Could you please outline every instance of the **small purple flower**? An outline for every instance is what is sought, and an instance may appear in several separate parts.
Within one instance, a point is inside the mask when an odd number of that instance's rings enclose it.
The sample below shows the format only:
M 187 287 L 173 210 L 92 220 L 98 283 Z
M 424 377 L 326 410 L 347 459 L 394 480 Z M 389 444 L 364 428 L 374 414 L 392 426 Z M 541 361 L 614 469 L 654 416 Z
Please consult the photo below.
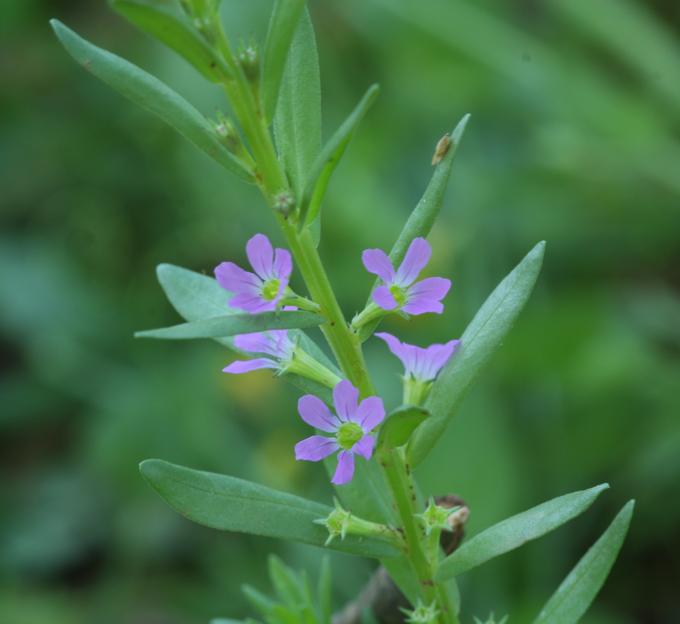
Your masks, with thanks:
M 247 373 L 254 370 L 267 368 L 272 369 L 282 369 L 282 363 L 290 361 L 293 356 L 296 345 L 290 338 L 287 330 L 270 330 L 264 332 L 236 335 L 234 339 L 234 345 L 241 351 L 258 354 L 265 354 L 272 357 L 262 357 L 249 360 L 236 360 L 222 370 L 226 373 L 237 374 Z
M 405 370 L 405 377 L 421 382 L 429 382 L 434 380 L 440 371 L 460 346 L 461 340 L 452 340 L 444 344 L 434 344 L 424 348 L 404 343 L 389 333 L 381 332 L 374 335 L 383 340 L 388 346 L 391 352 L 403 363 Z
M 339 450 L 337 467 L 331 482 L 338 485 L 348 483 L 354 476 L 354 455 L 358 454 L 368 460 L 372 457 L 376 439 L 369 433 L 381 423 L 385 416 L 385 412 L 382 400 L 376 396 L 369 397 L 359 402 L 359 392 L 349 381 L 343 380 L 334 387 L 333 396 L 336 415 L 315 395 L 306 395 L 300 398 L 298 405 L 299 414 L 306 423 L 322 431 L 333 434 L 333 437 L 314 435 L 299 442 L 295 447 L 296 460 L 319 461 Z
M 407 313 L 417 315 L 431 312 L 441 314 L 444 308 L 441 301 L 451 287 L 450 280 L 439 277 L 432 277 L 416 282 L 418 276 L 431 257 L 431 247 L 425 239 L 419 237 L 412 241 L 399 268 L 395 271 L 391 261 L 386 253 L 379 249 L 366 249 L 362 255 L 362 261 L 367 270 L 381 278 L 384 283 L 376 288 L 372 294 L 373 301 L 384 310 L 402 310 Z
M 252 314 L 275 310 L 286 290 L 292 270 L 292 259 L 290 254 L 287 250 L 279 248 L 274 250 L 268 238 L 262 234 L 256 234 L 247 242 L 246 249 L 248 258 L 255 273 L 244 270 L 232 262 L 223 262 L 215 268 L 215 275 L 218 282 L 222 287 L 235 294 L 229 302 L 230 307 L 238 308 Z

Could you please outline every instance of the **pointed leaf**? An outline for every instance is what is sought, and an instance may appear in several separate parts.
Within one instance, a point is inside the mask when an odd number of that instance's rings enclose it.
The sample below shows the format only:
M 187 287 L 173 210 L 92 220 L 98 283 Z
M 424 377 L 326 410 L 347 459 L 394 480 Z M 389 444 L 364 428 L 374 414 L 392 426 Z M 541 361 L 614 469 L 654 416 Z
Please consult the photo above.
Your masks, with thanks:
M 501 344 L 531 294 L 541 268 L 546 244 L 540 241 L 517 266 L 496 288 L 484 303 L 464 332 L 461 338 L 461 348 L 445 367 L 434 384 L 425 406 L 433 414 L 416 431 L 409 445 L 409 454 L 413 466 L 419 464 L 434 446 L 455 413 L 456 408 L 470 384 Z
M 275 0 L 267 34 L 263 58 L 263 78 L 262 83 L 264 111 L 267 122 L 272 119 L 275 111 L 288 54 L 301 15 L 307 0 Z
M 111 0 L 111 7 L 145 33 L 160 41 L 180 55 L 205 77 L 212 82 L 217 83 L 223 82 L 231 73 L 224 63 L 190 25 L 183 19 L 160 6 L 153 6 L 137 0 Z
M 393 449 L 406 444 L 416 428 L 429 416 L 429 412 L 425 408 L 416 406 L 402 406 L 391 413 L 381 427 L 378 438 L 377 448 Z
M 505 520 L 485 530 L 466 541 L 440 564 L 436 579 L 446 580 L 471 569 L 487 561 L 517 548 L 529 541 L 536 539 L 555 529 L 584 512 L 604 490 L 608 488 L 606 483 L 586 490 L 574 492 L 551 500 Z
M 306 499 L 233 477 L 194 470 L 152 458 L 140 463 L 140 472 L 149 483 L 172 508 L 189 519 L 202 525 L 217 529 L 285 539 L 323 547 L 328 535 L 327 530 L 313 521 L 327 517 L 332 508 Z M 388 543 L 372 538 L 348 536 L 343 540 L 333 540 L 328 548 L 362 556 L 377 557 L 394 556 L 399 552 Z
M 204 338 L 227 337 L 242 334 L 275 330 L 315 327 L 325 322 L 324 317 L 314 313 L 299 311 L 280 311 L 276 312 L 266 312 L 258 314 L 239 313 L 204 319 L 160 329 L 137 331 L 134 337 L 178 340 Z
M 306 227 L 316 220 L 332 174 L 337 166 L 362 119 L 379 94 L 379 86 L 375 83 L 369 89 L 355 108 L 322 149 L 312 165 L 310 173 L 307 179 L 301 205 L 303 211 L 299 217 Z
M 630 500 L 622 509 L 605 532 L 580 560 L 550 599 L 534 622 L 534 624 L 577 624 L 595 598 L 605 581 L 618 555 L 628 530 L 634 509 L 634 501 Z
M 321 95 L 318 57 L 313 27 L 307 10 L 304 10 L 297 26 L 288 56 L 279 95 L 274 122 L 275 137 L 279 155 L 299 203 L 307 176 L 320 149 L 321 137 Z
M 87 70 L 127 98 L 149 111 L 155 114 L 229 171 L 244 180 L 254 182 L 254 177 L 226 148 L 221 145 L 205 118 L 190 104 L 161 81 L 129 62 L 88 42 L 57 20 L 51 20 L 51 24 L 57 36 L 69 54 Z

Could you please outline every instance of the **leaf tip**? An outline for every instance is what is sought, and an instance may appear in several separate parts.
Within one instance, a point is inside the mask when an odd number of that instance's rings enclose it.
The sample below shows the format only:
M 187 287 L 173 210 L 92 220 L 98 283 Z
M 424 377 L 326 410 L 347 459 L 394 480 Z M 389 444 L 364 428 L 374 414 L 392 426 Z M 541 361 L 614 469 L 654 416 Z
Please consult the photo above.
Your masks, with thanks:
M 451 133 L 450 137 L 454 143 L 457 143 L 461 138 L 464 132 L 468 122 L 471 116 L 470 113 L 466 113 L 461 119 Z
M 140 462 L 139 467 L 140 474 L 149 484 L 153 486 L 161 472 L 162 466 L 168 463 L 159 459 L 147 459 Z

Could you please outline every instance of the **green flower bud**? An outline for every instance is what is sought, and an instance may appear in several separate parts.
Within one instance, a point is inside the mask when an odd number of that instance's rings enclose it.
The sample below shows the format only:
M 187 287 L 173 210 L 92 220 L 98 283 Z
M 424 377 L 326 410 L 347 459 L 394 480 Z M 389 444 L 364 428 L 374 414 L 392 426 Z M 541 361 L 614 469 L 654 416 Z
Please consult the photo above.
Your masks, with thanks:
M 434 601 L 432 604 L 426 605 L 419 601 L 413 610 L 401 609 L 403 613 L 407 616 L 406 621 L 412 624 L 435 624 L 439 615 L 439 611 L 437 610 Z

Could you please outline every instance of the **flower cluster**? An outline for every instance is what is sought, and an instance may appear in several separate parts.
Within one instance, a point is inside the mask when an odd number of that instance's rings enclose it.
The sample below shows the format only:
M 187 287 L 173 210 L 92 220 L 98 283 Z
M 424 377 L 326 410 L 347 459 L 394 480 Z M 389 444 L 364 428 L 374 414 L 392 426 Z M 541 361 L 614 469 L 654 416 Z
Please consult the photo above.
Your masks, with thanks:
M 236 360 L 223 369 L 225 373 L 241 374 L 260 369 L 273 369 L 277 374 L 290 373 L 300 375 L 332 389 L 333 411 L 315 394 L 306 394 L 298 401 L 298 412 L 303 421 L 325 435 L 315 434 L 299 442 L 295 447 L 296 460 L 317 462 L 337 453 L 337 462 L 331 482 L 337 485 L 347 484 L 354 476 L 356 455 L 370 461 L 376 445 L 375 431 L 386 416 L 383 401 L 377 396 L 368 396 L 360 400 L 359 390 L 349 381 L 340 377 L 301 348 L 292 330 L 269 330 L 234 336 L 234 347 L 252 358 L 245 360 Z M 395 270 L 389 256 L 378 248 L 363 251 L 362 260 L 366 269 L 380 278 L 381 282 L 373 291 L 370 304 L 352 321 L 352 330 L 357 331 L 379 321 L 381 317 L 394 312 L 410 315 L 443 312 L 442 300 L 450 289 L 451 281 L 440 277 L 417 279 L 431 258 L 431 247 L 424 238 L 416 238 L 411 243 L 400 266 Z M 307 302 L 314 310 L 315 303 L 297 295 L 289 286 L 293 267 L 291 255 L 287 250 L 273 247 L 266 236 L 257 233 L 246 244 L 246 253 L 253 271 L 248 271 L 231 262 L 223 262 L 216 267 L 215 275 L 219 284 L 232 294 L 228 304 L 232 308 L 254 314 L 282 309 L 292 311 L 298 309 L 286 303 Z M 404 343 L 390 333 L 380 332 L 375 334 L 403 364 L 404 404 L 422 405 L 436 377 L 460 346 L 460 340 L 452 340 L 444 344 L 434 344 L 424 348 Z

